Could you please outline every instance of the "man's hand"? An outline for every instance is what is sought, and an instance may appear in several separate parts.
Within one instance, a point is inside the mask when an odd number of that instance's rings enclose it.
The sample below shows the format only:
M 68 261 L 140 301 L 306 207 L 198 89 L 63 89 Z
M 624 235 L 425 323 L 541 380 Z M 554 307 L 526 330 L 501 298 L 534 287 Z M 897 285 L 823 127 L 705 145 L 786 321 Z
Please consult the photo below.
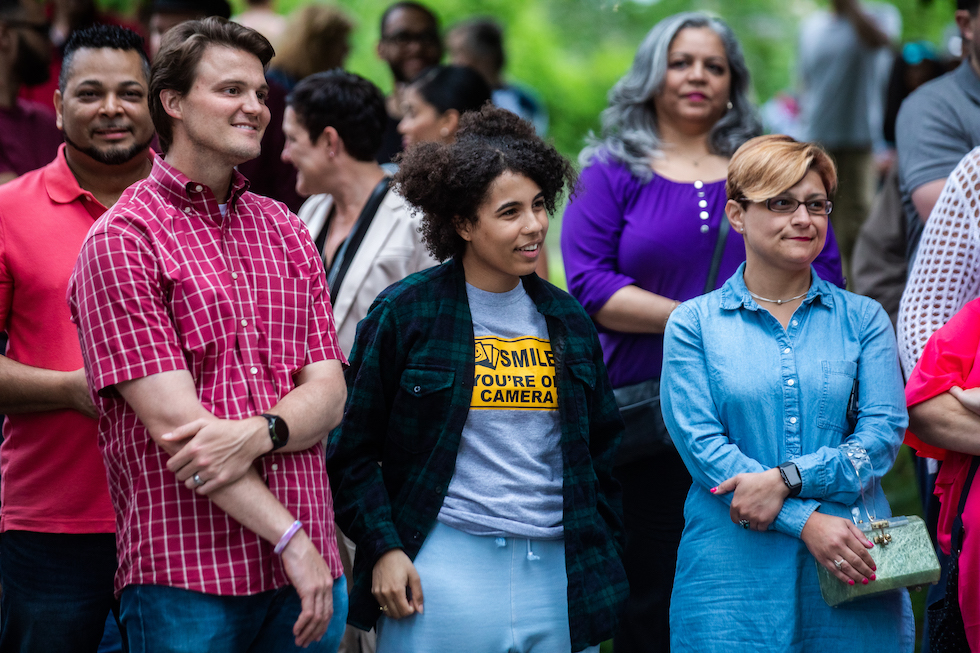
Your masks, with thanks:
M 779 512 L 789 492 L 777 467 L 760 473 L 742 473 L 728 479 L 711 490 L 713 494 L 720 495 L 734 491 L 730 509 L 731 522 L 738 524 L 743 520 L 748 520 L 751 530 L 766 531 Z
M 333 589 L 333 578 L 328 566 L 305 532 L 301 528 L 291 539 L 281 554 L 286 573 L 300 598 L 302 609 L 293 629 L 296 645 L 304 648 L 313 642 L 321 639 L 326 631 L 333 613 L 332 595 Z
M 92 401 L 91 396 L 85 375 L 84 367 L 74 371 L 65 373 L 67 383 L 65 384 L 66 394 L 72 409 L 88 417 L 95 418 L 99 416 L 96 408 Z
M 874 546 L 860 529 L 849 520 L 815 511 L 810 515 L 801 533 L 801 538 L 814 558 L 840 580 L 851 585 L 858 583 L 866 584 L 875 579 L 876 566 L 868 550 Z M 834 562 L 841 562 L 839 568 Z
M 423 596 L 420 578 L 412 562 L 401 549 L 393 549 L 382 555 L 374 566 L 373 572 L 372 593 L 379 604 L 385 616 L 396 619 L 423 612 Z
M 206 495 L 240 478 L 248 471 L 255 459 L 270 450 L 272 445 L 268 433 L 268 423 L 264 417 L 254 417 L 242 420 L 199 419 L 160 436 L 165 443 L 172 443 L 180 449 L 172 453 L 167 465 L 188 488 L 202 495 Z M 196 481 L 195 476 L 204 483 L 199 485 Z

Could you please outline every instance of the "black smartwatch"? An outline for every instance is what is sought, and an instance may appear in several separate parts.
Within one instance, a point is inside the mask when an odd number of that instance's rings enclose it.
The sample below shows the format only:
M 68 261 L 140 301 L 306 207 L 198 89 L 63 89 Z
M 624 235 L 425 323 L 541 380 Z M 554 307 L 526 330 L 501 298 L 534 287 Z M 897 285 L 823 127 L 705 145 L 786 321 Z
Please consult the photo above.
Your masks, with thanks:
M 288 443 L 289 435 L 289 429 L 284 419 L 280 416 L 269 414 L 260 415 L 267 420 L 270 438 L 273 444 L 272 451 L 278 450 L 283 447 Z
M 783 481 L 789 490 L 789 497 L 795 497 L 800 494 L 802 487 L 802 480 L 798 468 L 794 462 L 785 462 L 778 466 Z

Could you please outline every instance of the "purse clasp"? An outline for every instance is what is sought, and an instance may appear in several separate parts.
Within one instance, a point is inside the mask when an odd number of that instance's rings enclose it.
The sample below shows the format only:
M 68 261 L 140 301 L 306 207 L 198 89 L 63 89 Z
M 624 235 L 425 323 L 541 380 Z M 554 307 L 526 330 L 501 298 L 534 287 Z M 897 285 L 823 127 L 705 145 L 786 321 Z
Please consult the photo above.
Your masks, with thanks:
M 871 529 L 881 531 L 881 533 L 873 536 L 872 540 L 874 543 L 879 545 L 884 546 L 890 543 L 892 539 L 892 535 L 885 530 L 890 526 L 888 519 L 884 519 L 871 522 Z

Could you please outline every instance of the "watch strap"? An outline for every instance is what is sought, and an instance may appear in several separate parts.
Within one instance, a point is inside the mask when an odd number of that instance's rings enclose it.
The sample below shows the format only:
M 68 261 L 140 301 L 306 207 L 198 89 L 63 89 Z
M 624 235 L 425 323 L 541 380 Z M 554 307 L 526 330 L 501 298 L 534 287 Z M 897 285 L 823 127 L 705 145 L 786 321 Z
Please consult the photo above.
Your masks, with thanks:
M 280 416 L 264 413 L 260 415 L 267 420 L 269 435 L 273 446 L 271 451 L 275 451 L 285 446 L 288 442 L 288 429 L 285 430 L 285 437 L 281 437 L 277 429 L 277 423 L 281 423 L 285 426 L 284 422 Z

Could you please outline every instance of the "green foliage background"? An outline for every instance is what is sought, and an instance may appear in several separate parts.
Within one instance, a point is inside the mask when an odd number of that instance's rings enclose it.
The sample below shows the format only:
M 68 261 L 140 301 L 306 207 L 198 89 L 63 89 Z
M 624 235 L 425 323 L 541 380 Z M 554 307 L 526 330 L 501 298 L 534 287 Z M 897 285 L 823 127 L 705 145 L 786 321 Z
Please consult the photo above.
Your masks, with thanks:
M 505 26 L 508 57 L 507 77 L 534 87 L 548 106 L 551 119 L 551 135 L 562 152 L 574 156 L 581 148 L 587 132 L 598 127 L 598 115 L 605 106 L 608 89 L 625 72 L 642 37 L 659 19 L 681 11 L 704 10 L 720 16 L 732 26 L 744 48 L 752 76 L 755 98 L 759 103 L 792 86 L 798 25 L 801 18 L 827 3 L 810 0 L 424 0 L 437 12 L 445 27 L 472 15 L 492 15 Z M 390 73 L 375 53 L 380 15 L 392 0 L 341 0 L 330 3 L 342 7 L 356 22 L 348 68 L 370 79 L 387 91 L 391 85 Z M 890 0 L 903 14 L 903 40 L 929 40 L 938 44 L 954 10 L 954 0 Z M 101 6 L 124 14 L 133 12 L 134 0 L 99 0 Z M 277 10 L 286 14 L 308 0 L 277 0 Z M 237 9 L 241 9 L 245 0 L 232 0 Z

